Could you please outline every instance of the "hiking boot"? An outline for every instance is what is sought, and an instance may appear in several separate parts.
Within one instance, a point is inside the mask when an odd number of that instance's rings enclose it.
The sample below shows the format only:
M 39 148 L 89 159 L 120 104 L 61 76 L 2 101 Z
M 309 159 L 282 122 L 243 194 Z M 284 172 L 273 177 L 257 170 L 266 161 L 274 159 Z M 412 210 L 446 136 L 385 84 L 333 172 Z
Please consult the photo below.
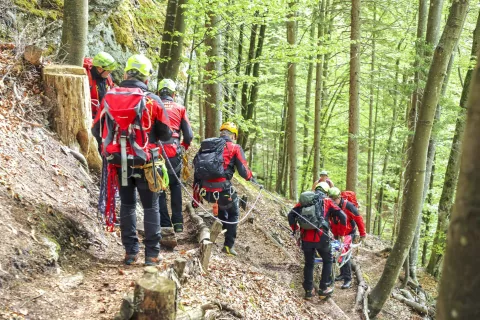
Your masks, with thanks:
M 340 281 L 345 280 L 345 276 L 343 275 L 338 275 L 340 276 L 335 277 L 335 281 Z
M 333 294 L 333 288 L 329 287 L 326 287 L 328 288 L 324 290 L 320 289 L 319 288 L 318 295 L 321 297 L 327 297 Z
M 124 260 L 124 264 L 128 265 L 132 265 L 133 264 L 137 261 L 138 257 L 138 255 L 136 254 L 126 254 Z
M 157 266 L 161 261 L 162 260 L 158 257 L 146 257 L 145 260 L 145 266 Z
M 174 227 L 174 231 L 175 233 L 179 233 L 183 232 L 183 225 L 175 225 Z
M 352 280 L 345 280 L 344 284 L 341 286 L 341 289 L 347 289 L 351 287 L 352 286 L 351 281 Z
M 312 290 L 307 290 L 305 291 L 305 295 L 304 299 L 308 300 L 312 298 L 313 297 Z
M 224 249 L 223 247 L 222 252 L 227 253 L 229 255 L 237 256 L 237 252 L 232 248 L 227 246 L 224 246 Z

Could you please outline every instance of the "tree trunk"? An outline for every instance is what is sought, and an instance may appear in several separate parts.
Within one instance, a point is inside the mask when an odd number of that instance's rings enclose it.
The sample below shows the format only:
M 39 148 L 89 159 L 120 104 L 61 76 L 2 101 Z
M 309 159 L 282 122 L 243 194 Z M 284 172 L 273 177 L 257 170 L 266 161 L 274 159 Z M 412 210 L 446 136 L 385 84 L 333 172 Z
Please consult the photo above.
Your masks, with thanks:
M 435 162 L 435 157 L 433 161 L 432 171 L 430 175 L 430 180 L 428 188 L 428 193 L 427 197 L 428 209 L 424 210 L 423 217 L 423 222 L 425 226 L 424 240 L 423 244 L 422 253 L 421 266 L 425 266 L 427 262 L 427 257 L 428 245 L 430 241 L 428 237 L 430 230 L 430 221 L 432 214 L 431 206 L 433 205 L 432 200 L 432 195 L 434 188 L 434 184 Z
M 170 55 L 168 63 L 166 70 L 165 78 L 169 78 L 176 81 L 180 66 L 181 62 L 181 58 L 183 47 L 183 42 L 185 31 L 185 24 L 186 0 L 178 0 L 175 19 L 173 37 L 170 49 Z
M 205 138 L 205 99 L 203 95 L 199 93 L 198 97 L 199 119 L 199 135 L 202 142 Z M 203 74 L 200 69 L 198 77 L 198 86 L 201 87 L 203 83 Z
M 278 164 L 276 187 L 275 189 L 277 193 L 281 193 L 282 187 L 282 183 L 286 164 L 284 160 L 285 158 L 285 149 L 286 151 L 285 145 L 287 137 L 286 136 L 286 128 L 287 106 L 286 102 L 287 90 L 287 82 L 285 82 L 285 92 L 284 96 L 285 101 L 284 101 L 282 114 L 281 121 L 282 119 L 279 141 L 279 166 Z
M 368 148 L 367 171 L 367 177 L 366 200 L 366 209 L 367 229 L 369 233 L 370 222 L 372 213 L 372 205 L 370 196 L 372 192 L 371 180 L 373 168 L 372 155 L 372 142 L 373 120 L 374 95 L 375 65 L 375 38 L 376 34 L 374 30 L 372 32 L 372 47 L 371 60 L 370 79 L 369 110 L 369 116 L 368 139 Z M 376 23 L 376 4 L 374 1 L 373 6 L 373 25 L 375 29 Z
M 350 57 L 350 86 L 349 109 L 349 124 L 348 147 L 347 172 L 346 187 L 347 190 L 355 191 L 358 183 L 358 155 L 359 147 L 358 143 L 360 112 L 359 98 L 360 92 L 360 16 L 361 0 L 352 0 L 351 17 L 351 34 Z
M 323 54 L 317 54 L 316 72 L 315 93 L 315 100 L 314 123 L 314 138 L 313 153 L 314 157 L 313 164 L 313 173 L 312 182 L 316 181 L 319 177 L 320 165 L 320 159 L 321 123 L 321 118 L 322 102 L 325 100 L 322 100 L 323 88 Z M 322 0 L 320 4 L 319 16 L 318 31 L 317 33 L 318 37 L 318 46 L 322 46 L 324 34 L 325 0 Z
M 289 195 L 290 199 L 297 199 L 297 177 L 298 173 L 297 162 L 297 154 L 296 113 L 295 96 L 296 98 L 296 63 L 288 62 L 288 72 L 287 81 L 288 93 L 287 97 L 288 113 L 287 122 L 288 130 L 287 128 L 288 136 L 288 154 L 290 169 L 289 177 L 290 187 L 290 191 Z M 288 14 L 287 29 L 287 40 L 291 48 L 296 47 L 296 34 L 297 24 L 295 19 L 296 17 L 296 12 L 292 11 Z M 289 2 L 289 9 L 292 10 L 296 2 Z M 292 58 L 294 57 L 290 54 Z
M 418 252 L 420 240 L 421 226 L 423 219 L 423 211 L 424 203 L 428 193 L 431 177 L 433 170 L 436 148 L 436 142 L 435 131 L 431 136 L 429 142 L 427 154 L 427 161 L 425 173 L 425 179 L 422 199 L 420 207 L 421 209 L 418 220 L 415 234 L 410 251 L 410 268 L 411 272 L 410 275 L 413 281 L 416 283 L 418 282 L 417 277 Z M 441 97 L 444 97 L 448 84 L 449 78 L 453 64 L 455 54 L 452 52 L 449 62 L 447 70 L 442 87 Z M 437 105 L 435 113 L 434 126 L 440 121 L 440 115 L 441 109 L 440 105 Z
M 188 109 L 189 99 L 189 93 L 194 91 L 192 89 L 191 91 L 192 81 L 192 73 L 190 72 L 192 68 L 193 55 L 196 47 L 195 46 L 195 38 L 194 40 L 193 38 L 189 56 L 189 61 L 187 75 L 188 73 L 186 88 L 185 90 L 184 103 L 185 108 Z M 195 24 L 193 31 L 194 35 L 196 33 L 197 29 L 197 24 Z
M 51 100 L 50 118 L 52 129 L 56 132 L 63 143 L 73 149 L 79 149 L 86 159 L 90 168 L 100 173 L 102 166 L 102 162 L 98 152 L 97 144 L 95 139 L 91 133 L 92 121 L 89 84 L 88 79 L 84 68 L 75 66 L 50 65 L 43 68 L 43 78 L 45 90 L 45 95 Z
M 453 203 L 453 196 L 455 193 L 455 186 L 457 181 L 459 169 L 459 164 L 465 127 L 466 104 L 468 99 L 473 70 L 470 67 L 465 76 L 464 84 L 460 101 L 460 107 L 456 122 L 455 133 L 453 139 L 445 176 L 444 182 L 438 208 L 438 219 L 437 226 L 432 247 L 432 251 L 426 271 L 437 278 L 439 274 L 440 263 L 442 259 L 446 241 L 445 236 L 447 232 L 449 223 L 451 210 Z M 477 20 L 476 27 L 473 36 L 473 40 L 471 52 L 471 62 L 475 61 L 476 57 L 480 52 L 480 12 Z
M 133 299 L 134 310 L 133 319 L 138 320 L 175 320 L 176 314 L 176 307 L 177 289 L 174 281 L 158 275 L 158 270 L 154 267 L 146 267 L 143 277 L 136 282 L 134 292 L 134 301 Z
M 377 89 L 375 108 L 374 132 L 373 135 L 372 157 L 371 162 L 372 160 L 371 167 L 371 174 L 369 178 L 370 180 L 370 188 L 368 196 L 368 202 L 372 204 L 373 188 L 373 182 L 374 172 L 375 158 L 377 130 L 378 108 L 378 103 L 379 99 L 378 94 L 379 94 L 379 90 Z M 381 225 L 382 219 L 381 212 L 377 212 L 378 220 L 378 235 L 381 236 Z
M 165 19 L 164 28 L 162 35 L 162 38 L 160 52 L 160 60 L 158 72 L 158 78 L 159 80 L 167 78 L 167 68 L 170 60 L 172 40 L 175 28 L 175 21 L 177 8 L 179 0 L 168 0 Z
M 410 168 L 406 176 L 411 180 L 405 185 L 404 194 L 408 199 L 403 207 L 399 231 L 399 235 L 390 255 L 387 260 L 382 276 L 370 295 L 369 304 L 371 316 L 376 316 L 389 296 L 399 274 L 401 265 L 405 259 L 412 242 L 418 217 L 423 189 L 428 143 L 430 136 L 436 108 L 440 96 L 441 88 L 450 57 L 461 32 L 468 6 L 468 0 L 460 0 L 452 4 L 444 31 L 435 52 L 430 69 L 417 125 L 413 140 L 411 155 L 412 155 Z
M 239 82 L 238 79 L 240 77 L 240 73 L 242 61 L 243 47 L 244 27 L 244 26 L 243 22 L 240 26 L 239 36 L 238 40 L 237 61 L 235 72 L 237 79 L 235 82 L 234 87 L 234 97 L 235 109 L 236 109 L 238 93 Z
M 480 240 L 480 221 L 479 217 L 480 199 L 477 194 L 480 187 L 480 168 L 478 158 L 480 127 L 480 67 L 477 61 L 477 66 L 472 75 L 464 139 L 460 164 L 460 172 L 457 187 L 456 199 L 452 214 L 452 223 L 449 228 L 445 258 L 437 305 L 437 316 L 438 320 L 455 319 L 478 319 L 480 315 L 478 300 L 478 287 L 480 283 L 480 275 L 477 270 L 480 263 L 480 255 L 478 255 L 478 244 Z
M 88 0 L 64 0 L 62 34 L 59 55 L 59 60 L 63 63 L 82 67 L 85 54 L 87 45 L 88 25 Z
M 303 130 L 303 137 L 302 141 L 303 147 L 303 167 L 302 190 L 306 188 L 307 181 L 308 165 L 308 151 L 310 143 L 309 134 L 309 127 L 311 126 L 310 119 L 311 92 L 313 78 L 314 56 L 309 56 L 309 60 L 307 76 L 306 96 L 305 107 L 304 123 Z M 314 43 L 315 39 L 315 24 L 316 14 L 312 14 L 313 18 L 310 28 L 309 42 Z
M 386 175 L 387 170 L 391 151 L 394 132 L 397 124 L 398 112 L 398 95 L 399 71 L 400 57 L 396 61 L 395 82 L 392 94 L 393 96 L 393 110 L 392 121 L 387 142 L 381 177 L 381 184 L 378 195 L 377 207 L 377 211 L 379 212 L 383 211 L 383 202 L 385 182 L 384 180 Z M 368 234 L 370 231 L 371 217 L 367 216 L 366 226 Z M 397 47 L 397 50 L 400 51 L 401 41 Z M 394 219 L 395 222 L 395 216 Z
M 205 68 L 204 85 L 206 95 L 205 100 L 205 137 L 208 138 L 217 136 L 220 127 L 221 117 L 220 102 L 222 97 L 221 92 L 220 83 L 218 79 L 216 79 L 221 70 L 221 65 L 218 57 L 220 45 L 220 35 L 214 33 L 220 21 L 220 17 L 216 15 L 213 11 L 209 11 L 207 15 L 206 25 L 207 33 L 205 40 L 205 46 L 209 48 L 207 51 L 208 62 Z
M 428 188 L 436 145 L 433 135 L 430 139 L 428 149 L 426 170 L 422 200 L 421 202 L 419 216 L 415 234 L 409 254 L 410 254 L 410 275 L 414 282 L 417 282 L 416 268 L 418 260 L 418 251 L 420 238 L 423 206 Z M 426 49 L 424 53 L 428 63 L 430 62 L 433 48 L 437 45 L 438 41 L 441 18 L 441 14 L 444 0 L 431 0 L 428 18 L 426 37 Z M 453 53 L 449 63 L 447 75 L 442 85 L 442 91 L 441 95 L 443 96 L 447 87 L 448 79 L 452 63 Z M 438 106 L 437 109 L 434 124 L 438 122 L 440 114 Z
M 254 24 L 251 29 L 249 49 L 246 68 L 245 71 L 245 76 L 248 77 L 251 75 L 253 63 L 253 60 L 255 56 L 256 36 L 257 36 L 258 24 Z M 249 94 L 250 84 L 248 81 L 244 81 L 242 86 L 241 99 L 241 112 L 243 119 L 248 120 L 248 112 Z M 244 150 L 247 148 L 248 131 L 244 130 L 240 127 L 239 133 L 239 137 L 237 143 L 241 145 Z M 255 12 L 255 15 L 258 15 L 258 12 Z

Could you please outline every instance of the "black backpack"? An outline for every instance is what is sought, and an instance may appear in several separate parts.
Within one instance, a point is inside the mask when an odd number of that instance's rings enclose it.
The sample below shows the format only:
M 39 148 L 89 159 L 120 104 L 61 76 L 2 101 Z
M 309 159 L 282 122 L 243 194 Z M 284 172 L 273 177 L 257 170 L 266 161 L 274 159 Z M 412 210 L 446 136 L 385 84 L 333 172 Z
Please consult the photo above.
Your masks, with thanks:
M 318 229 L 329 230 L 329 223 L 325 220 L 323 210 L 324 212 L 324 208 L 323 199 L 320 198 L 320 195 L 312 191 L 305 191 L 300 196 L 301 212 L 297 220 L 301 228 L 305 230 L 313 230 Z
M 196 155 L 193 161 L 194 169 L 194 178 L 200 180 L 210 180 L 225 177 L 224 162 L 223 152 L 226 145 L 226 140 L 222 138 L 208 138 L 201 142 L 200 149 Z

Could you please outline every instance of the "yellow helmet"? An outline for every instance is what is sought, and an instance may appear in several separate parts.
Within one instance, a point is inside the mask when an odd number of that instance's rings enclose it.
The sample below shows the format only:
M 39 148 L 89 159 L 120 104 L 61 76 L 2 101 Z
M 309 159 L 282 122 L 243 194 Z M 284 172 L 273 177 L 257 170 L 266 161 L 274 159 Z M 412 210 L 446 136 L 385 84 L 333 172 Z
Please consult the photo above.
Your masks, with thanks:
M 330 188 L 329 184 L 326 182 L 320 182 L 315 186 L 315 190 L 319 190 L 325 193 L 328 193 Z
M 237 136 L 238 136 L 238 129 L 235 123 L 231 122 L 224 122 L 220 128 L 220 131 L 224 130 L 228 130 L 229 131 Z

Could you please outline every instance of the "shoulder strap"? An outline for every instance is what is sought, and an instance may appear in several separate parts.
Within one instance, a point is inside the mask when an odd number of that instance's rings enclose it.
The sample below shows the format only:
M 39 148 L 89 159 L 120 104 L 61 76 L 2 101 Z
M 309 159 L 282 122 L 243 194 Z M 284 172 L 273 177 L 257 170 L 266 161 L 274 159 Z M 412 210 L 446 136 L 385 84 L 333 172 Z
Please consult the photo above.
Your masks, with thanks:
M 343 199 L 343 201 L 342 210 L 345 211 L 346 207 L 348 201 L 345 199 Z

